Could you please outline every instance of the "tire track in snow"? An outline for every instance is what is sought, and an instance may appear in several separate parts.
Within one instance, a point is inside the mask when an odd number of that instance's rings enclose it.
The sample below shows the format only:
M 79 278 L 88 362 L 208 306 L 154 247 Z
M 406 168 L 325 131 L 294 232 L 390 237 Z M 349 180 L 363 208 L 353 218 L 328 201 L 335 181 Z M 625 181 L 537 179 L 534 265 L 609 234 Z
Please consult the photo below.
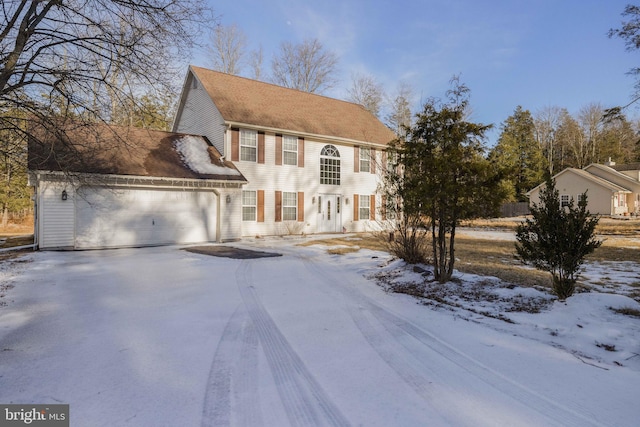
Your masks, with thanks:
M 402 363 L 390 352 L 384 341 L 390 337 L 406 348 L 423 365 L 425 354 L 412 346 L 408 346 L 402 334 L 412 337 L 429 350 L 437 353 L 445 359 L 506 395 L 539 413 L 553 425 L 582 427 L 587 426 L 605 426 L 600 423 L 567 406 L 559 404 L 488 367 L 421 328 L 381 307 L 353 287 L 340 286 L 344 281 L 336 270 L 341 268 L 332 264 L 330 269 L 302 255 L 294 253 L 315 276 L 320 278 L 334 290 L 346 297 L 348 301 L 358 304 L 361 308 L 350 307 L 349 311 L 355 323 L 365 338 L 386 363 L 421 396 L 426 399 L 430 394 L 428 382 L 422 374 L 423 370 L 414 365 Z M 363 309 L 372 314 L 389 332 L 388 337 L 374 329 L 369 321 L 362 316 Z M 589 413 L 588 408 L 580 407 L 581 412 Z M 581 406 L 576 402 L 576 406 Z
M 256 332 L 242 304 L 241 303 L 229 319 L 218 343 L 211 367 L 205 393 L 205 397 L 203 406 L 202 427 L 227 426 L 231 425 L 232 413 L 241 415 L 238 420 L 238 424 L 242 426 L 263 426 L 260 410 L 257 381 L 258 371 L 258 342 Z M 240 412 L 231 410 L 237 407 L 242 408 Z
M 243 329 L 241 346 L 240 351 L 240 360 L 243 361 L 234 372 L 231 383 L 237 385 L 233 388 L 236 405 L 232 405 L 233 413 L 238 415 L 238 422 L 240 426 L 254 427 L 262 427 L 264 423 L 262 417 L 260 410 L 260 402 L 258 388 L 258 355 L 259 339 L 253 323 L 245 311 L 245 320 Z
M 255 291 L 251 277 L 251 262 L 244 260 L 236 272 L 236 279 L 242 298 L 259 336 L 260 342 L 275 380 L 278 391 L 290 423 L 295 426 L 316 425 L 349 426 L 350 424 L 331 400 L 307 369 L 303 362 L 287 341 L 260 301 Z

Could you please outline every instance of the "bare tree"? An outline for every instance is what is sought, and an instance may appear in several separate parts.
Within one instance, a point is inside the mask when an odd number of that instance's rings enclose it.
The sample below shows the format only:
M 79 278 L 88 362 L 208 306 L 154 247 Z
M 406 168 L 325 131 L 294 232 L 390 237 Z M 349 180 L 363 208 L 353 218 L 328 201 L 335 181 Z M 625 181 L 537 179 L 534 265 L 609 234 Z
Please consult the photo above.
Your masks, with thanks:
M 259 48 L 251 52 L 250 59 L 250 64 L 252 71 L 252 78 L 256 80 L 262 80 L 263 76 L 262 68 L 264 59 L 263 48 L 260 44 Z
M 398 85 L 394 95 L 391 96 L 388 100 L 390 107 L 389 113 L 386 117 L 386 124 L 399 136 L 405 136 L 407 128 L 412 126 L 412 115 L 411 106 L 413 95 L 413 90 L 407 82 L 401 81 Z
M 102 100 L 107 98 L 109 104 L 134 100 L 148 88 L 154 88 L 160 93 L 170 93 L 175 90 L 178 74 L 183 72 L 184 65 L 178 59 L 195 44 L 201 26 L 211 21 L 211 15 L 205 0 L 83 0 L 43 0 L 39 1 L 17 0 L 5 0 L 0 7 L 0 117 L 0 130 L 13 132 L 19 135 L 15 140 L 30 136 L 28 127 L 15 124 L 25 122 L 21 118 L 25 116 L 31 121 L 46 122 L 48 132 L 59 131 L 61 119 L 72 118 L 75 123 L 97 121 L 110 122 L 113 108 Z M 20 118 L 11 112 L 19 112 Z
M 581 108 L 578 113 L 578 121 L 583 130 L 585 137 L 586 144 L 588 145 L 589 155 L 589 162 L 594 162 L 598 161 L 600 137 L 603 125 L 603 119 L 604 109 L 600 103 L 591 103 Z
M 382 86 L 373 76 L 361 74 L 353 74 L 351 78 L 352 82 L 351 88 L 348 91 L 350 101 L 361 105 L 375 116 L 379 116 L 381 106 L 384 93 Z
M 548 106 L 541 109 L 535 114 L 534 121 L 534 129 L 535 137 L 546 158 L 547 168 L 550 176 L 554 175 L 554 169 L 557 155 L 556 151 L 557 147 L 557 133 L 561 123 L 561 109 L 556 106 Z
M 335 76 L 337 69 L 338 58 L 336 54 L 325 49 L 317 39 L 308 39 L 297 45 L 287 42 L 281 43 L 280 52 L 273 57 L 272 64 L 272 79 L 273 83 L 286 87 L 312 93 L 320 93 L 335 86 L 337 82 Z
M 210 39 L 211 44 L 208 49 L 211 56 L 211 62 L 214 70 L 234 75 L 239 75 L 245 63 L 246 49 L 247 42 L 245 34 L 234 24 L 229 26 L 217 25 L 212 32 Z
M 566 109 L 562 110 L 561 124 L 558 131 L 558 139 L 564 147 L 567 147 L 569 157 L 567 166 L 582 168 L 588 165 L 590 153 L 589 146 L 583 132 L 583 130 L 577 121 L 570 115 Z

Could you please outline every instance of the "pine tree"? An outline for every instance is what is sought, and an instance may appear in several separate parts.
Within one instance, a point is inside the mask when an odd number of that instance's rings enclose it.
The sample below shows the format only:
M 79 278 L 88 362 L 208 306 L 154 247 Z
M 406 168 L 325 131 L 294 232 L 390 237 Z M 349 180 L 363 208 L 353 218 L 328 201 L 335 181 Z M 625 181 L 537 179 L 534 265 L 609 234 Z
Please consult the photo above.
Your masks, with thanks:
M 525 193 L 540 183 L 543 179 L 545 168 L 544 157 L 540 146 L 535 138 L 535 125 L 534 120 L 530 112 L 518 105 L 512 116 L 508 117 L 502 125 L 502 131 L 497 144 L 490 154 L 489 158 L 499 168 L 504 171 L 506 187 L 510 187 L 516 201 L 527 201 Z
M 551 272 L 553 281 L 553 289 L 560 300 L 564 300 L 572 295 L 575 290 L 575 284 L 585 257 L 599 247 L 603 243 L 595 238 L 595 228 L 600 218 L 591 215 L 587 209 L 587 195 L 585 191 L 580 197 L 576 207 L 573 197 L 567 206 L 561 206 L 559 194 L 552 179 L 548 178 L 545 185 L 540 194 L 540 203 L 531 207 L 532 218 L 517 227 L 516 236 L 517 240 L 516 249 L 519 258 L 526 264 L 532 265 L 539 270 Z

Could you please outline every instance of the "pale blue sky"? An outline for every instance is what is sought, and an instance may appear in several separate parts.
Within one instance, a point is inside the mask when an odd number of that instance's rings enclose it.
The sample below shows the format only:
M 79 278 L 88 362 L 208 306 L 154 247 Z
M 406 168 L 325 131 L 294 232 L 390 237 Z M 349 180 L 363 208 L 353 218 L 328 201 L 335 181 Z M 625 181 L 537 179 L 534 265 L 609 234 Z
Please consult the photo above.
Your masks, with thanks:
M 247 36 L 249 49 L 255 49 L 261 44 L 265 53 L 264 71 L 270 72 L 271 57 L 283 41 L 298 43 L 307 38 L 315 38 L 339 56 L 339 85 L 325 95 L 345 99 L 353 71 L 375 76 L 388 92 L 393 92 L 398 81 L 405 80 L 413 87 L 416 96 L 414 109 L 420 109 L 421 101 L 431 96 L 442 97 L 449 86 L 449 80 L 456 73 L 471 90 L 472 119 L 484 123 L 493 123 L 497 129 L 519 104 L 533 112 L 550 105 L 567 108 L 572 114 L 591 102 L 600 102 L 605 108 L 628 103 L 635 81 L 625 73 L 632 67 L 640 65 L 640 52 L 626 52 L 622 40 L 607 38 L 608 29 L 620 26 L 623 8 L 630 0 L 413 0 L 323 0 L 313 1 L 291 0 L 210 0 L 222 25 L 236 24 Z M 203 54 L 196 54 L 193 63 L 204 66 L 209 65 Z M 489 136 L 492 143 L 497 137 L 497 130 Z M 639 111 L 631 109 L 628 114 L 635 117 Z

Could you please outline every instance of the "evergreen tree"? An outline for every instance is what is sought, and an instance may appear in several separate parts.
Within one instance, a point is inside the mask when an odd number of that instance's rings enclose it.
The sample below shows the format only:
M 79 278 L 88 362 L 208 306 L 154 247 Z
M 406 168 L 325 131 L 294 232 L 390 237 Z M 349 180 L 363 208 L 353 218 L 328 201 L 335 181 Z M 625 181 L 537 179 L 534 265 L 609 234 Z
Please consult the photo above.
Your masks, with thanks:
M 499 180 L 488 162 L 483 156 L 484 148 L 483 142 L 486 131 L 492 126 L 466 121 L 469 99 L 469 89 L 454 78 L 445 103 L 435 99 L 427 101 L 422 112 L 417 115 L 415 125 L 408 130 L 407 137 L 399 151 L 399 162 L 403 171 L 403 180 L 399 193 L 402 200 L 404 213 L 413 217 L 426 218 L 430 230 L 433 255 L 434 278 L 443 284 L 452 277 L 455 260 L 455 234 L 458 221 L 494 213 L 501 202 L 498 189 Z
M 635 151 L 638 143 L 638 137 L 632 123 L 628 121 L 624 114 L 621 114 L 605 122 L 603 128 L 601 138 L 601 148 L 599 162 L 607 161 L 610 158 L 619 163 L 634 163 L 640 161 L 640 159 Z
M 502 131 L 497 144 L 489 155 L 490 160 L 504 172 L 504 185 L 509 189 L 516 201 L 527 201 L 525 193 L 536 186 L 543 180 L 545 165 L 542 150 L 535 137 L 535 126 L 533 118 L 530 112 L 518 106 L 513 113 L 502 125 Z
M 581 195 L 576 207 L 572 198 L 568 206 L 562 207 L 559 194 L 552 179 L 548 178 L 540 194 L 540 203 L 532 205 L 531 212 L 532 217 L 517 227 L 516 236 L 517 240 L 516 249 L 518 256 L 525 264 L 529 264 L 540 270 L 550 272 L 552 276 L 554 291 L 560 300 L 564 300 L 572 295 L 575 290 L 575 284 L 585 257 L 599 247 L 603 243 L 595 238 L 595 228 L 599 219 L 591 215 L 587 209 L 587 197 L 586 192 Z

